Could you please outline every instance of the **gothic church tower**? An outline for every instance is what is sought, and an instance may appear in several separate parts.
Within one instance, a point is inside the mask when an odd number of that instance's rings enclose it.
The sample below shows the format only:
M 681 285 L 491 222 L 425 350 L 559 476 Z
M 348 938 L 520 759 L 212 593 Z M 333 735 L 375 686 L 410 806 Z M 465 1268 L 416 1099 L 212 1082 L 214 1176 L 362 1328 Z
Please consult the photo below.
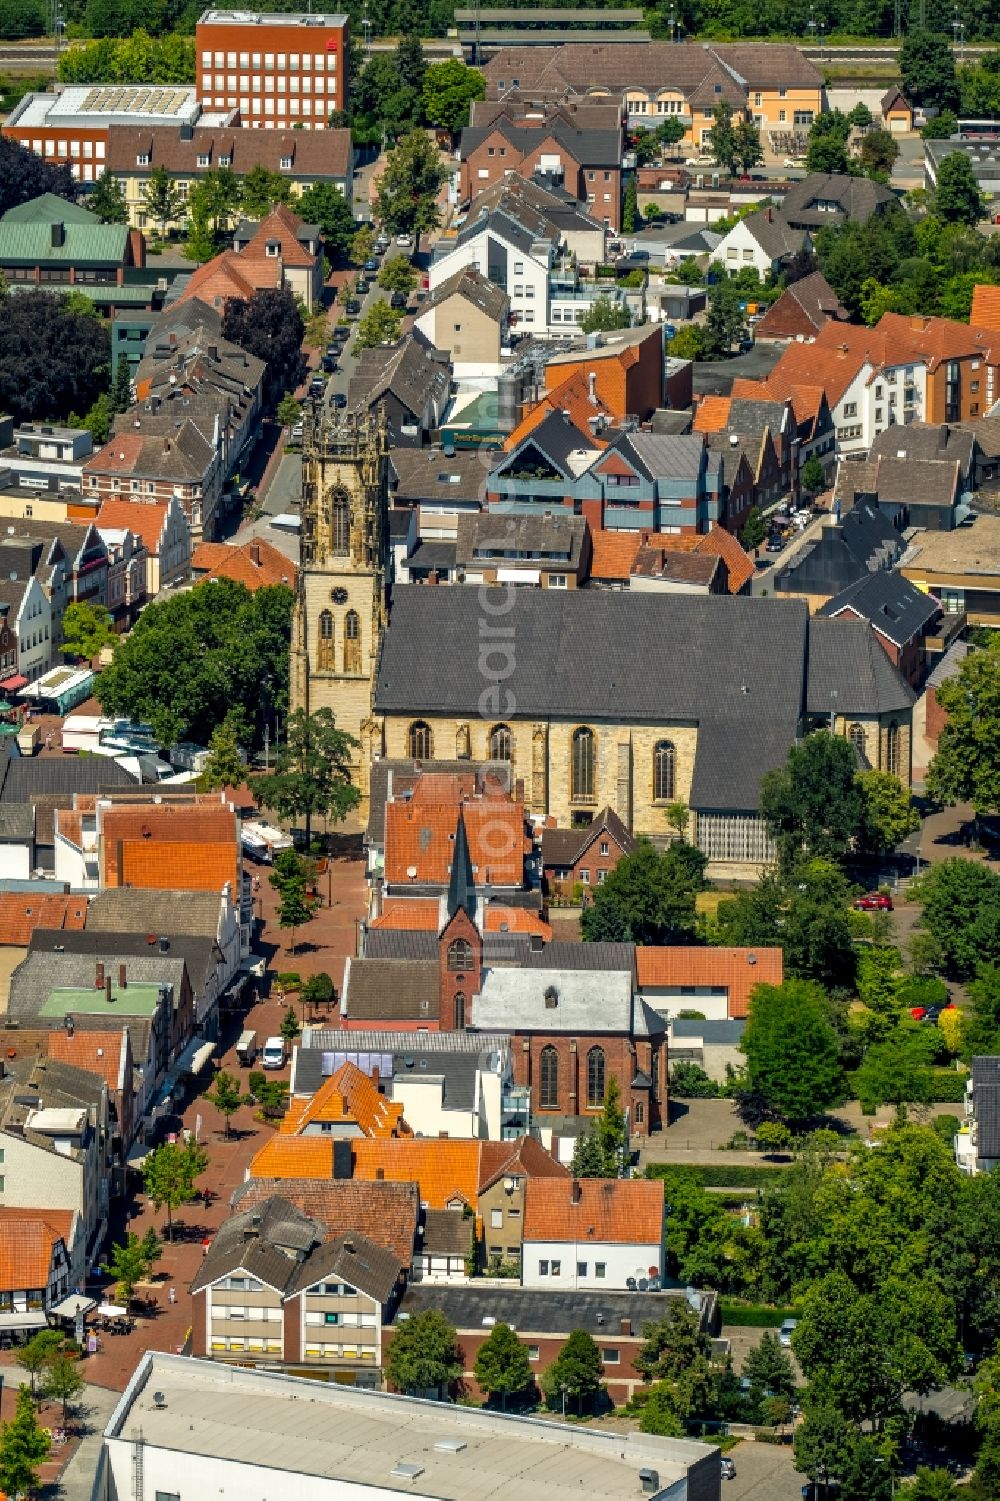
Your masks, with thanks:
M 290 706 L 312 713 L 325 706 L 333 711 L 338 726 L 361 742 L 355 756 L 354 781 L 367 805 L 371 754 L 379 751 L 372 715 L 374 680 L 387 611 L 387 439 L 383 413 L 340 416 L 317 402 L 305 415 L 303 448 L 301 562 L 292 628 Z

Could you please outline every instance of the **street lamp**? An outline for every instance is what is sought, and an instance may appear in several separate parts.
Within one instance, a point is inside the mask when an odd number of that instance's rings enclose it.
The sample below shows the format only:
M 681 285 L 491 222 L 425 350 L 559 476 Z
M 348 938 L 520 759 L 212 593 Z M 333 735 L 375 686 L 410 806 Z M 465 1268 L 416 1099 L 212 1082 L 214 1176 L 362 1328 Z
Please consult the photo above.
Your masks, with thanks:
M 955 46 L 958 53 L 959 62 L 962 62 L 962 48 L 964 41 L 964 23 L 960 18 L 957 4 L 956 3 L 953 14 L 952 27 Z
M 568 1389 L 567 1385 L 564 1383 L 560 1383 L 560 1388 L 562 1407 L 562 1417 L 565 1418 L 566 1414 L 566 1396 Z

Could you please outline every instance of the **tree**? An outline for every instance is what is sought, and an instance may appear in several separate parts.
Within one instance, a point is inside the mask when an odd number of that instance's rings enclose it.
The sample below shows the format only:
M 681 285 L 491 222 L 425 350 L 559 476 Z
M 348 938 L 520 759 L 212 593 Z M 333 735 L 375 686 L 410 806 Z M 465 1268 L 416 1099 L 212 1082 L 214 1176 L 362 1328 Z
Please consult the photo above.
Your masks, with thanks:
M 747 1059 L 747 1072 L 750 1089 L 760 1096 L 772 1113 L 795 1125 L 819 1113 L 842 1097 L 843 1085 L 836 1034 L 830 1020 L 828 1003 L 822 989 L 812 982 L 791 979 L 779 986 L 758 984 L 751 993 L 748 1021 L 739 1047 Z
M 376 186 L 375 217 L 385 232 L 396 235 L 407 232 L 417 236 L 438 226 L 440 217 L 436 199 L 447 174 L 436 149 L 423 131 L 415 130 L 402 137 L 387 157 L 385 169 Z M 446 63 L 428 68 L 428 78 L 439 67 L 450 66 Z
M 38 1424 L 32 1393 L 26 1385 L 18 1387 L 14 1418 L 0 1426 L 0 1490 L 12 1497 L 26 1495 L 37 1489 L 39 1482 L 39 1468 L 48 1456 L 51 1446 L 51 1439 L 47 1431 Z
M 58 166 L 48 164 L 32 151 L 15 140 L 2 137 L 0 141 L 0 215 L 5 214 L 8 210 L 43 194 L 49 192 L 72 202 L 76 197 L 77 186 L 68 163 Z
M 85 1383 L 77 1361 L 65 1352 L 60 1351 L 55 1354 L 48 1364 L 43 1377 L 42 1388 L 43 1395 L 48 1399 L 61 1402 L 63 1423 L 67 1424 L 69 1404 L 84 1390 Z
M 273 733 L 276 714 L 285 714 L 288 691 L 288 662 L 293 594 L 285 585 L 251 591 L 224 577 L 146 607 L 127 637 L 117 645 L 113 662 L 101 673 L 97 688 L 104 712 L 150 722 L 160 745 L 170 746 L 185 738 L 207 746 L 214 730 L 235 707 L 241 710 L 249 734 L 248 747 L 262 745 L 265 726 Z
M 671 1380 L 682 1376 L 697 1358 L 710 1359 L 712 1350 L 710 1337 L 700 1328 L 699 1317 L 686 1301 L 672 1299 L 667 1303 L 665 1315 L 657 1322 L 646 1323 L 642 1328 L 643 1343 L 634 1361 L 635 1367 L 647 1382 Z
M 63 636 L 61 648 L 65 654 L 78 657 L 90 663 L 104 647 L 116 639 L 107 610 L 90 602 L 74 603 L 67 606 L 63 618 Z
M 978 1056 L 1000 1056 L 1000 970 L 991 964 L 981 968 L 976 978 L 969 987 L 970 1009 L 965 1011 L 962 1029 L 963 1053 L 969 1059 Z
M 764 1120 L 756 1129 L 756 1139 L 758 1148 L 768 1154 L 786 1152 L 790 1146 L 792 1141 L 792 1134 L 789 1128 L 782 1122 Z
M 680 841 L 685 841 L 690 824 L 690 810 L 688 804 L 681 800 L 674 800 L 663 810 L 666 823 Z
M 215 1076 L 213 1091 L 206 1092 L 205 1097 L 219 1112 L 224 1118 L 225 1135 L 228 1140 L 231 1133 L 230 1119 L 245 1102 L 241 1091 L 239 1079 L 225 1070 L 219 1070 Z
M 279 926 L 290 931 L 291 935 L 290 951 L 295 954 L 295 932 L 314 918 L 318 903 L 307 896 L 304 888 L 289 885 L 281 894 L 277 915 Z
M 736 125 L 734 149 L 737 162 L 743 174 L 749 174 L 755 166 L 759 165 L 765 160 L 759 129 L 753 120 L 744 118 Z
M 127 202 L 124 191 L 117 178 L 112 177 L 105 169 L 84 199 L 85 206 L 98 217 L 102 224 L 128 224 L 129 218 Z
M 396 292 L 408 295 L 416 287 L 417 276 L 410 260 L 404 255 L 393 255 L 385 260 L 377 274 L 376 280 L 379 287 L 391 293 Z
M 371 228 L 367 225 L 363 225 L 352 237 L 350 243 L 350 260 L 354 265 L 363 266 L 365 262 L 374 256 L 375 236 Z
M 335 997 L 335 987 L 331 976 L 325 972 L 319 972 L 308 977 L 302 987 L 301 993 L 301 999 L 304 1009 L 329 1004 Z
M 962 1492 L 947 1469 L 918 1466 L 915 1472 L 914 1481 L 903 1493 L 905 1501 L 961 1501 Z
M 110 339 L 107 326 L 94 316 L 80 316 L 66 297 L 42 291 L 30 291 L 4 299 L 0 333 L 0 408 L 17 421 L 64 420 L 73 412 L 86 412 L 103 395 L 106 400 L 110 374 Z
M 217 250 L 216 238 L 210 222 L 210 210 L 206 200 L 207 194 L 202 191 L 202 184 L 196 184 L 188 199 L 189 220 L 187 236 L 183 252 L 187 258 L 200 264 L 204 264 L 213 258 Z
M 853 127 L 865 129 L 873 124 L 873 118 L 871 112 L 864 102 L 859 100 L 858 102 L 847 115 L 848 123 Z
M 275 206 L 290 204 L 292 197 L 292 185 L 287 176 L 259 165 L 252 168 L 241 180 L 241 207 L 248 219 L 260 222 Z M 304 199 L 320 185 L 314 185 L 303 194 Z M 320 223 L 310 212 L 307 222 Z
M 865 1114 L 873 1114 L 879 1105 L 891 1104 L 900 1109 L 907 1104 L 924 1104 L 930 1101 L 932 1078 L 930 1070 L 938 1044 L 933 1029 L 917 1026 L 897 1027 L 889 1040 L 871 1045 L 854 1077 L 854 1088 Z
M 589 1407 L 600 1390 L 603 1371 L 599 1348 L 589 1333 L 581 1329 L 571 1333 L 553 1363 L 543 1372 L 540 1384 L 550 1406 L 554 1407 L 561 1404 L 563 1393 L 576 1401 L 578 1413 L 582 1416 L 585 1405 Z
M 950 41 L 946 36 L 919 29 L 912 29 L 906 35 L 901 45 L 898 59 L 902 92 L 911 104 L 939 110 L 945 109 L 952 110 L 958 106 L 959 96 L 954 57 Z
M 359 742 L 346 732 L 337 729 L 333 711 L 325 707 L 310 715 L 301 709 L 294 710 L 287 720 L 285 741 L 277 749 L 275 772 L 253 779 L 253 790 L 260 800 L 286 818 L 304 817 L 307 848 L 311 840 L 312 817 L 317 815 L 340 822 L 358 803 L 361 796 L 352 781 L 352 751 L 358 749 Z
M 231 298 L 226 303 L 222 326 L 222 336 L 264 361 L 266 368 L 266 383 L 269 399 L 276 402 L 284 392 L 298 385 L 303 367 L 301 347 L 305 324 L 297 301 L 289 286 L 257 289 L 249 300 Z
M 862 808 L 860 839 L 863 848 L 870 853 L 880 855 L 892 851 L 910 834 L 920 828 L 920 818 L 913 806 L 909 791 L 894 774 L 873 769 L 869 769 L 856 774 L 855 784 L 861 794 Z
M 962 663 L 957 674 L 940 685 L 937 700 L 949 716 L 939 736 L 936 752 L 928 769 L 927 788 L 931 796 L 945 803 L 971 802 L 979 814 L 1000 811 L 1000 639 L 992 639 L 987 647 L 970 651 Z
M 920 134 L 923 139 L 947 139 L 958 133 L 958 121 L 954 111 L 945 109 L 939 112 L 939 114 L 927 121 L 921 129 Z
M 745 551 L 754 555 L 765 540 L 767 535 L 767 526 L 763 514 L 757 506 L 753 506 L 748 514 L 740 540 Z
M 531 1385 L 533 1377 L 527 1349 L 505 1322 L 496 1323 L 488 1337 L 479 1348 L 474 1363 L 474 1376 L 479 1386 L 493 1399 L 499 1397 L 504 1410 L 508 1395 L 522 1393 Z
M 200 777 L 201 786 L 205 790 L 238 787 L 243 783 L 246 773 L 245 759 L 241 747 L 237 720 L 242 720 L 242 713 L 238 710 L 229 714 L 224 721 L 213 729 L 208 745 L 209 755 Z
M 899 154 L 899 144 L 891 133 L 883 129 L 877 129 L 868 132 L 863 138 L 860 149 L 860 159 L 863 171 L 868 176 L 879 181 L 888 182 Z
M 325 246 L 332 262 L 346 261 L 355 231 L 354 217 L 343 193 L 332 183 L 317 182 L 310 185 L 297 200 L 296 211 L 306 222 L 319 225 Z
M 425 115 L 430 124 L 446 129 L 454 136 L 468 123 L 471 103 L 486 97 L 485 78 L 479 69 L 467 66 L 457 58 L 451 58 L 439 63 L 433 64 L 426 69 L 422 87 L 423 107 Z
M 921 925 L 934 939 L 943 969 L 958 979 L 968 979 L 984 966 L 1000 964 L 1000 935 L 995 925 L 1000 906 L 1000 878 L 984 865 L 957 856 L 931 866 L 914 884 L 913 895 L 922 908 Z
M 398 73 L 404 87 L 412 88 L 418 95 L 422 90 L 427 68 L 422 46 L 419 37 L 411 32 L 401 36 L 396 51 L 395 62 Z
M 36 1392 L 36 1381 L 54 1354 L 62 1345 L 63 1337 L 59 1331 L 48 1328 L 42 1330 L 28 1341 L 19 1352 L 18 1362 L 30 1377 L 30 1392 L 33 1397 Z
M 708 148 L 716 163 L 730 175 L 735 175 L 739 165 L 739 151 L 737 129 L 733 122 L 733 109 L 729 101 L 723 99 L 716 104 L 713 113 L 713 124 L 708 133 Z
M 286 1011 L 279 1027 L 280 1034 L 290 1046 L 301 1033 L 301 1025 L 291 1004 Z
M 597 1178 L 618 1178 L 623 1175 L 628 1151 L 628 1135 L 627 1122 L 621 1106 L 621 1092 L 617 1081 L 613 1075 L 608 1081 L 601 1115 L 590 1124 L 586 1132 L 578 1138 L 573 1160 L 573 1172 L 576 1177 Z
M 795 1376 L 792 1361 L 773 1332 L 765 1331 L 759 1344 L 748 1352 L 743 1362 L 742 1375 L 751 1382 L 751 1387 L 761 1395 L 770 1395 L 781 1398 L 791 1399 L 795 1392 Z
M 814 494 L 823 489 L 826 483 L 826 473 L 821 460 L 816 455 L 812 455 L 804 464 L 800 473 L 800 478 L 803 489 L 809 493 Z
M 743 947 L 780 945 L 784 951 L 785 974 L 796 978 L 814 980 L 826 986 L 851 986 L 855 977 L 856 959 L 849 917 L 851 887 L 839 869 L 828 862 L 815 860 L 784 874 L 768 872 L 755 887 L 721 900 L 710 935 L 712 942 Z
M 766 773 L 761 786 L 761 814 L 775 843 L 783 869 L 787 869 L 804 854 L 825 859 L 841 859 L 850 851 L 862 828 L 863 804 L 856 784 L 857 760 L 852 746 L 845 740 L 826 731 L 816 731 L 791 747 L 786 766 Z
M 161 1243 L 153 1230 L 141 1238 L 132 1232 L 127 1233 L 125 1242 L 113 1243 L 110 1260 L 101 1269 L 115 1279 L 117 1295 L 128 1309 L 138 1284 L 148 1279 L 161 1251 Z
M 406 1393 L 420 1395 L 435 1394 L 438 1399 L 462 1374 L 463 1366 L 455 1329 L 438 1309 L 429 1309 L 394 1327 L 393 1337 L 385 1353 L 384 1366 L 386 1379 L 393 1388 Z
M 585 941 L 619 941 L 646 944 L 663 944 L 690 942 L 696 930 L 695 895 L 703 883 L 704 858 L 698 850 L 689 845 L 673 844 L 662 854 L 647 840 L 640 840 L 631 854 L 623 858 L 593 894 L 593 900 L 582 914 L 581 927 Z
M 155 1209 L 167 1208 L 167 1240 L 173 1240 L 173 1212 L 192 1197 L 196 1180 L 208 1165 L 208 1153 L 191 1137 L 183 1143 L 163 1143 L 147 1156 L 143 1165 L 144 1188 Z
M 809 1404 L 804 1422 L 796 1431 L 793 1443 L 796 1469 L 805 1474 L 814 1483 L 825 1487 L 832 1480 L 839 1477 L 845 1467 L 854 1436 L 850 1425 L 841 1413 L 831 1404 Z
M 116 413 L 124 413 L 132 403 L 132 386 L 130 369 L 127 355 L 123 352 L 119 356 L 115 366 L 114 378 L 111 391 L 111 400 L 113 408 Z
M 184 205 L 175 182 L 165 167 L 161 166 L 152 169 L 143 189 L 143 206 L 147 216 L 159 225 L 161 236 L 165 236 L 168 224 L 182 216 L 184 209 Z
M 602 295 L 594 301 L 581 320 L 579 325 L 582 331 L 586 333 L 619 329 L 631 327 L 631 313 L 626 301 L 613 301 L 608 295 Z
M 358 324 L 355 336 L 354 347 L 358 350 L 393 344 L 400 336 L 403 311 L 392 307 L 389 302 L 382 297 L 372 302 Z
M 351 128 L 355 145 L 374 145 L 395 140 L 420 123 L 422 100 L 419 90 L 405 82 L 401 76 L 398 53 L 371 56 L 361 70 L 352 89 L 351 106 Z
M 690 1062 L 682 1060 L 673 1065 L 670 1071 L 670 1096 L 678 1098 L 716 1098 L 720 1091 L 718 1086 L 700 1066 Z
M 847 118 L 838 110 L 824 112 L 816 116 L 810 128 L 806 156 L 806 165 L 809 172 L 845 173 L 849 170 L 847 145 L 850 129 Z
M 276 415 L 282 426 L 292 428 L 299 421 L 302 415 L 302 406 L 290 392 L 284 395 L 276 408 Z
M 973 227 L 987 215 L 986 201 L 980 190 L 968 157 L 963 151 L 956 151 L 945 157 L 938 167 L 936 190 L 934 196 L 934 209 L 937 216 L 945 222 L 960 223 Z
M 635 175 L 631 174 L 626 181 L 623 194 L 621 226 L 624 233 L 631 234 L 635 232 L 638 227 L 639 213 L 637 187 Z
M 705 358 L 705 343 L 701 325 L 690 323 L 680 327 L 670 343 L 670 352 L 673 357 L 687 360 L 700 361 Z
M 746 336 L 746 311 L 740 305 L 744 299 L 738 287 L 727 278 L 712 285 L 708 291 L 708 313 L 704 327 L 703 339 L 705 359 L 724 359 L 731 356 L 733 344 Z

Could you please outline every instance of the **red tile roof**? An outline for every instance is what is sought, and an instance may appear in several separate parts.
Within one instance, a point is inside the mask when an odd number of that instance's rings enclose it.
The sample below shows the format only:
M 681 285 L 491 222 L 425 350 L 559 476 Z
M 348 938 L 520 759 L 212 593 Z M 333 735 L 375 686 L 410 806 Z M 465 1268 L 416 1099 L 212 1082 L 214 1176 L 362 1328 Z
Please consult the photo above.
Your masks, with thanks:
M 385 881 L 398 884 L 448 885 L 458 818 L 459 803 L 431 804 L 409 801 L 387 803 L 385 825 Z M 499 797 L 488 797 L 461 803 L 476 883 L 520 888 L 524 880 L 524 860 L 532 845 L 525 832 L 524 804 Z
M 565 1179 L 570 1176 L 569 1170 L 541 1146 L 537 1140 L 531 1137 L 522 1137 L 512 1142 L 487 1144 L 492 1147 L 500 1146 L 505 1149 L 503 1153 L 497 1152 L 494 1160 L 488 1162 L 487 1157 L 493 1157 L 494 1153 L 485 1154 L 481 1166 L 479 1193 L 483 1192 L 501 1177 L 514 1176 Z
M 279 286 L 281 270 L 278 258 L 264 258 L 247 263 L 236 251 L 228 250 L 193 271 L 187 286 L 176 300 L 175 306 L 194 297 L 213 307 L 221 308 L 230 299 L 249 300 L 258 288 Z M 144 393 L 137 390 L 141 400 Z
M 1000 286 L 984 284 L 974 286 L 971 308 L 970 321 L 972 325 L 991 330 L 1000 330 Z
M 592 552 L 590 568 L 590 578 L 623 582 L 630 579 L 642 540 L 638 533 L 613 532 L 595 529 L 591 534 Z
M 780 985 L 783 981 L 783 950 L 779 947 L 742 948 L 738 947 L 638 946 L 636 950 L 637 983 L 640 991 L 665 987 L 707 986 L 725 987 L 728 993 L 728 1015 L 731 1020 L 747 1017 L 751 990 L 758 984 Z
M 66 1240 L 70 1233 L 73 1216 L 71 1211 L 52 1211 L 45 1209 L 13 1209 L 0 1207 L 0 1292 L 43 1289 L 48 1285 L 54 1245 L 58 1239 Z
M 547 942 L 552 940 L 552 928 L 535 912 L 520 908 L 489 904 L 485 914 L 485 931 L 494 933 L 505 932 L 525 934 L 540 936 Z
M 280 245 L 280 260 L 286 266 L 309 269 L 316 258 L 298 241 L 297 234 L 303 223 L 286 205 L 277 205 L 263 220 L 253 238 L 240 254 L 241 262 L 258 262 L 275 257 L 268 257 L 267 243 L 277 241 Z
M 210 845 L 199 843 L 146 844 L 140 841 L 124 841 L 119 847 L 121 853 L 118 884 L 153 890 L 209 890 L 218 893 L 228 882 L 235 894 L 239 889 L 239 856 L 229 845 Z
M 719 556 L 725 562 L 728 573 L 728 586 L 730 594 L 737 594 L 754 575 L 755 567 L 753 560 L 745 551 L 737 538 L 723 527 L 715 524 L 709 532 L 698 539 L 697 553 Z M 663 539 L 666 546 L 670 546 L 673 538 L 668 537 Z
M 130 884 L 150 889 L 217 890 L 228 880 L 237 891 L 240 863 L 238 823 L 235 813 L 212 798 L 192 805 L 150 804 L 112 806 L 101 810 L 99 827 L 102 877 L 107 886 Z
M 103 501 L 95 521 L 97 528 L 128 529 L 140 538 L 150 555 L 158 553 L 169 503 L 165 501 L 146 502 L 111 498 Z M 112 446 L 118 443 L 116 438 L 111 440 Z
M 440 905 L 436 898 L 388 898 L 384 901 L 382 913 L 369 924 L 372 929 L 385 929 L 397 931 L 420 931 L 437 933 L 440 926 Z
M 692 425 L 692 431 L 707 433 L 723 431 L 728 425 L 731 402 L 731 398 L 717 395 L 707 395 L 697 404 Z
M 419 1199 L 413 1182 L 364 1182 L 342 1179 L 302 1179 L 252 1178 L 236 1190 L 231 1201 L 238 1212 L 255 1208 L 276 1194 L 310 1217 L 323 1223 L 332 1235 L 353 1231 L 394 1252 L 403 1266 L 411 1266 L 419 1208 Z M 392 1142 L 362 1143 L 356 1145 L 388 1147 Z
M 399 1135 L 409 1131 L 402 1119 L 403 1108 L 401 1104 L 391 1102 L 381 1093 L 373 1080 L 353 1063 L 348 1061 L 326 1080 L 309 1100 L 293 1100 L 280 1126 L 281 1134 L 302 1136 L 314 1122 L 341 1125 L 356 1125 L 366 1138 L 386 1138 Z
M 635 1244 L 651 1248 L 662 1245 L 664 1211 L 664 1185 L 662 1181 L 546 1178 L 531 1178 L 526 1186 L 523 1225 L 523 1242 L 555 1242 Z
M 0 893 L 0 944 L 26 948 L 36 928 L 81 930 L 86 926 L 88 902 L 86 897 L 58 895 L 38 895 L 16 892 Z
M 55 1030 L 49 1041 L 49 1057 L 72 1065 L 101 1077 L 111 1091 L 117 1091 L 122 1081 L 122 1054 L 127 1050 L 128 1036 L 125 1031 L 88 1031 L 77 1029 L 72 1036 Z
M 418 1185 L 420 1200 L 430 1208 L 444 1209 L 457 1199 L 474 1209 L 477 1201 L 482 1147 L 491 1144 L 469 1139 L 426 1139 L 409 1137 L 377 1140 L 351 1140 L 354 1163 L 354 1180 L 377 1181 L 380 1172 L 386 1182 L 414 1182 Z
M 296 585 L 297 570 L 294 564 L 275 547 L 263 538 L 239 545 L 201 541 L 193 550 L 191 562 L 192 572 L 196 575 L 206 575 L 212 578 L 225 577 L 244 584 L 250 590 L 283 583 L 294 589 Z
M 251 1178 L 310 1179 L 333 1179 L 334 1144 L 332 1136 L 294 1136 L 278 1134 L 265 1143 L 252 1158 L 250 1166 Z

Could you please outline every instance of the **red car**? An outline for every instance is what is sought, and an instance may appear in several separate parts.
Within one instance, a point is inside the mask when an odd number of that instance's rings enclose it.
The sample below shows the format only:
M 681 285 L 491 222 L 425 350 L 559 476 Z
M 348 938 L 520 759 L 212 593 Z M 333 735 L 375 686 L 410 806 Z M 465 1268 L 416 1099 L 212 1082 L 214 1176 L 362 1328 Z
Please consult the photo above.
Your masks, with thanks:
M 874 892 L 863 896 L 853 903 L 856 909 L 864 911 L 894 911 L 892 898 L 882 893 Z

